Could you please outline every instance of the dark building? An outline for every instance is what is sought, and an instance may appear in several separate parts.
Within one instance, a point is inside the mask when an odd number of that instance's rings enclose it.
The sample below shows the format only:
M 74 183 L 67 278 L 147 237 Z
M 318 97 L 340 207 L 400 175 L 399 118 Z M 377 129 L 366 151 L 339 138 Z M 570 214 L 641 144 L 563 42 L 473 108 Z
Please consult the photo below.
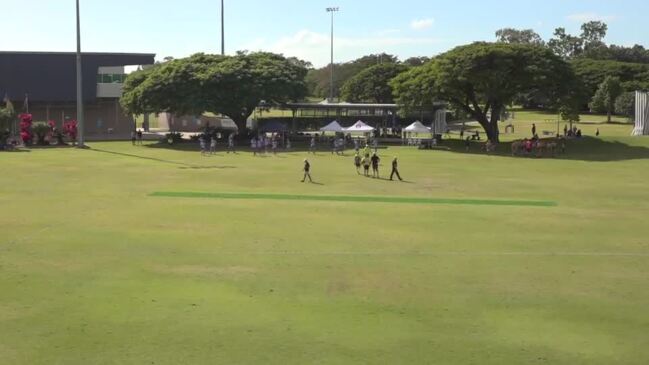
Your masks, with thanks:
M 29 111 L 37 122 L 53 120 L 60 126 L 66 120 L 77 119 L 76 110 L 76 53 L 42 52 L 0 52 L 0 98 L 9 97 L 17 111 L 23 110 L 26 98 L 28 101 Z M 86 134 L 91 135 L 122 134 L 128 133 L 132 130 L 134 123 L 132 116 L 126 115 L 119 104 L 124 80 L 126 76 L 125 66 L 145 66 L 154 64 L 154 54 L 89 53 L 82 53 L 83 96 Z

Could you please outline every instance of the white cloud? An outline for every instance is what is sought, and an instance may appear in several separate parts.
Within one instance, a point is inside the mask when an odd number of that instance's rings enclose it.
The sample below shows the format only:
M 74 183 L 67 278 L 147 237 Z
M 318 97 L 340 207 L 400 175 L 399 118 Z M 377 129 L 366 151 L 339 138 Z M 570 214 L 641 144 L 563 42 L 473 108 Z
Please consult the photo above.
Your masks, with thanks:
M 308 30 L 302 30 L 292 35 L 283 37 L 273 41 L 269 41 L 259 38 L 237 48 L 253 51 L 264 50 L 295 57 L 312 62 L 317 68 L 328 64 L 330 59 L 330 38 L 328 34 L 319 33 Z M 444 42 L 444 40 L 426 37 L 378 36 L 369 37 L 334 37 L 335 62 L 348 61 L 367 54 L 385 52 L 397 54 L 402 47 L 415 46 L 430 46 Z
M 417 30 L 421 30 L 426 29 L 432 27 L 434 23 L 434 19 L 432 18 L 429 18 L 425 19 L 417 19 L 412 21 L 410 25 L 412 29 Z
M 567 16 L 567 19 L 574 22 L 578 22 L 583 23 L 591 21 L 600 21 L 609 22 L 614 21 L 618 19 L 618 17 L 614 15 L 600 15 L 596 13 L 590 12 L 581 13 L 573 14 Z

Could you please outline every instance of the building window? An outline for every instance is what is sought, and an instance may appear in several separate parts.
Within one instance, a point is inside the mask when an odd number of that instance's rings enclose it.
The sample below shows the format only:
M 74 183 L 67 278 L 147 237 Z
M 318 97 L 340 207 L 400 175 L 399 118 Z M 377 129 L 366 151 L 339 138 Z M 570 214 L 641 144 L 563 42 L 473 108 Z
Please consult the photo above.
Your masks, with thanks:
M 97 82 L 100 83 L 110 84 L 113 83 L 124 83 L 125 79 L 126 79 L 126 75 L 122 74 L 98 74 L 97 77 Z

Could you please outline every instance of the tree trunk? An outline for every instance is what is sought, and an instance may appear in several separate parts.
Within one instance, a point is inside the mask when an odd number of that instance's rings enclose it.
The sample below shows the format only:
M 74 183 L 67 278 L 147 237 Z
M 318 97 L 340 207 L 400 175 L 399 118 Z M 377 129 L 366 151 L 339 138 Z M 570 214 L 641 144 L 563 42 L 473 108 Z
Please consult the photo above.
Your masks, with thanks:
M 612 117 L 612 113 L 610 107 L 607 111 L 607 123 L 609 123 L 610 124 L 612 120 L 611 121 Z
M 231 117 L 233 121 L 234 121 L 238 128 L 238 134 L 241 135 L 245 135 L 247 126 L 247 117 L 239 116 L 235 116 L 237 117 Z
M 477 118 L 480 125 L 482 126 L 487 137 L 492 143 L 498 143 L 499 141 L 499 132 L 498 128 L 497 121 L 493 122 L 495 121 L 490 122 L 486 117 L 480 117 L 482 118 Z
M 497 121 L 492 121 L 489 125 L 490 129 L 487 135 L 489 139 L 492 143 L 499 143 L 499 132 L 498 121 L 496 120 Z

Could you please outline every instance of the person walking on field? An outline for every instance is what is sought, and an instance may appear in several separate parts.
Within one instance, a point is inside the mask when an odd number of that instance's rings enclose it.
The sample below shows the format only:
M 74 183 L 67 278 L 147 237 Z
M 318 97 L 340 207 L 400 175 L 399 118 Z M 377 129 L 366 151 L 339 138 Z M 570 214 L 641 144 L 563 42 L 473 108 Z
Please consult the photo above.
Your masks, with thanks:
M 362 163 L 364 170 L 364 176 L 369 177 L 369 169 L 371 164 L 371 160 L 369 154 L 366 154 L 364 158 L 362 159 Z
M 310 143 L 310 145 L 309 152 L 314 154 L 315 156 L 316 152 L 316 140 L 315 136 L 312 136 Z
M 253 152 L 253 156 L 256 156 L 257 154 L 257 141 L 255 137 L 253 137 L 250 142 L 250 147 Z
M 533 124 L 532 127 L 532 136 L 536 136 L 537 135 L 536 131 L 537 133 L 537 129 L 535 124 Z
M 371 153 L 371 149 L 370 148 L 369 143 L 366 143 L 366 144 L 363 151 L 363 155 L 365 155 L 369 157 Z
M 310 174 L 310 170 L 311 166 L 308 160 L 309 159 L 304 159 L 304 169 L 303 167 L 304 172 L 304 176 L 301 182 L 304 183 L 307 177 L 311 183 L 313 182 L 312 178 Z
M 215 154 L 216 152 L 217 141 L 215 136 L 213 136 L 211 137 L 210 146 L 210 154 Z
M 373 178 L 379 178 L 379 166 L 380 160 L 379 156 L 375 153 L 374 153 L 371 158 L 371 161 L 373 173 Z
M 361 160 L 362 160 L 359 153 L 357 152 L 354 158 L 354 164 L 356 168 L 357 174 L 359 175 L 362 173 L 360 172 L 361 166 Z
M 138 129 L 137 132 L 137 137 L 138 145 L 142 145 L 143 143 L 143 134 L 142 130 Z
M 205 155 L 206 153 L 206 141 L 204 136 L 202 134 L 199 138 L 199 143 L 200 147 L 201 155 Z
M 227 153 L 229 154 L 231 152 L 236 154 L 236 152 L 234 148 L 234 140 L 235 134 L 233 133 L 231 133 L 228 138 L 228 149 Z
M 400 175 L 398 169 L 398 161 L 396 156 L 395 156 L 392 162 L 392 171 L 390 176 L 390 180 L 393 181 L 393 178 L 395 174 L 397 174 L 396 175 L 400 181 L 404 181 L 403 180 Z

